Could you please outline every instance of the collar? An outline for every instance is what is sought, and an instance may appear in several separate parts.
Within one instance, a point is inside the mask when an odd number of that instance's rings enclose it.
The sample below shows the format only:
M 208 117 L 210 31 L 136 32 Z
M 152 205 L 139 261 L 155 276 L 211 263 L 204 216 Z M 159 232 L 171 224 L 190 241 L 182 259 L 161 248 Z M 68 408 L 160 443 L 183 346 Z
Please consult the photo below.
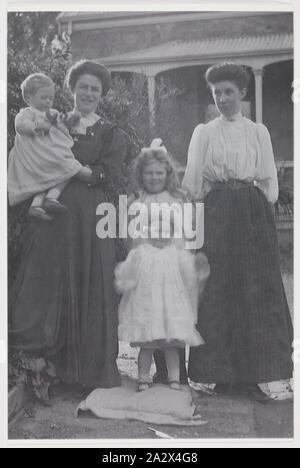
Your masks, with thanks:
M 243 117 L 241 111 L 239 111 L 239 112 L 233 115 L 228 118 L 226 116 L 222 115 L 221 117 L 223 121 L 228 122 L 235 122 L 239 120 Z
M 45 111 L 41 111 L 30 106 L 29 109 L 35 114 L 41 116 L 45 116 L 46 114 L 46 112 Z
M 93 111 L 86 115 L 82 115 L 81 119 L 88 122 L 96 122 L 99 118 L 99 116 Z M 75 110 L 79 112 L 80 112 L 78 108 L 76 107 L 75 106 Z

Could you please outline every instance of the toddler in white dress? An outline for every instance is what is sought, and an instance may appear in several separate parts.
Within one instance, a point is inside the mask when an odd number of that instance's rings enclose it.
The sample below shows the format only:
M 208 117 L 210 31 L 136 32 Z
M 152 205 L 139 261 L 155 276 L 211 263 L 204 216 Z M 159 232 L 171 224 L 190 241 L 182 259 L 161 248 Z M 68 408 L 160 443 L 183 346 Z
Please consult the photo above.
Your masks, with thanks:
M 29 210 L 30 215 L 44 221 L 49 221 L 53 220 L 51 213 L 65 212 L 66 207 L 57 200 L 70 179 L 77 173 L 84 173 L 87 169 L 76 160 L 72 152 L 73 141 L 67 129 L 72 126 L 80 119 L 80 115 L 71 115 L 67 118 L 63 118 L 52 106 L 54 100 L 55 86 L 50 77 L 40 73 L 35 73 L 27 77 L 21 85 L 23 99 L 29 106 L 21 109 L 15 119 L 15 125 L 16 135 L 14 145 L 9 155 L 8 166 L 8 190 L 9 202 L 11 206 L 33 197 L 33 201 Z
M 132 248 L 126 260 L 118 265 L 115 272 L 117 290 L 122 294 L 119 310 L 119 339 L 141 348 L 138 361 L 139 375 L 139 391 L 147 390 L 150 385 L 149 373 L 153 355 L 155 349 L 163 349 L 166 358 L 170 388 L 180 391 L 179 374 L 179 355 L 178 348 L 188 346 L 198 346 L 205 343 L 196 328 L 198 297 L 209 275 L 209 266 L 206 258 L 202 253 L 198 258 L 190 251 L 186 250 L 184 236 L 175 239 L 176 223 L 176 216 L 168 222 L 163 215 L 163 207 L 170 207 L 180 212 L 184 207 L 184 196 L 178 189 L 176 173 L 171 160 L 165 148 L 160 146 L 161 140 L 156 139 L 149 148 L 143 149 L 136 162 L 135 177 L 139 191 L 132 198 L 129 213 L 138 212 L 140 207 L 139 220 L 141 236 L 133 240 Z M 153 209 L 155 203 L 159 210 Z

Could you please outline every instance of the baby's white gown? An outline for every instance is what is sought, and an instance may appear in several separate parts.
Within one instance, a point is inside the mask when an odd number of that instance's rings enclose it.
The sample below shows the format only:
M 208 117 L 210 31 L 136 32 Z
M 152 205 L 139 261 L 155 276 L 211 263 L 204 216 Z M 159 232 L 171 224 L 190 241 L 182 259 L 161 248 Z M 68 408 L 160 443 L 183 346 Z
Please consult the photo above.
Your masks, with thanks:
M 115 271 L 115 281 L 118 291 L 123 293 L 119 307 L 119 339 L 135 346 L 153 347 L 180 346 L 197 346 L 205 343 L 196 329 L 198 299 L 200 292 L 204 289 L 204 285 L 209 274 L 209 268 L 206 257 L 202 256 L 201 272 L 196 270 L 195 263 L 196 257 L 189 251 L 184 249 L 185 240 L 171 239 L 169 244 L 161 248 L 151 245 L 148 239 L 144 239 L 138 243 L 134 241 L 134 247 L 130 252 L 126 260 L 118 265 Z M 138 202 L 142 201 L 149 209 L 153 202 L 182 205 L 182 201 L 166 192 L 156 195 L 142 193 Z M 148 224 L 148 217 L 144 216 L 145 228 Z
M 34 129 L 34 124 L 43 121 L 49 121 L 46 117 L 46 113 L 28 107 L 21 110 L 16 117 L 16 133 L 14 145 L 9 154 L 8 167 L 8 194 L 10 206 L 14 206 L 30 198 L 34 195 L 49 189 L 63 182 L 70 180 L 82 167 L 79 161 L 75 159 L 71 149 L 74 143 L 67 129 L 59 118 L 56 125 L 52 125 L 48 134 L 31 136 L 29 134 L 19 134 L 18 128 L 26 128 L 30 130 Z M 59 115 L 55 109 L 51 109 L 52 115 Z

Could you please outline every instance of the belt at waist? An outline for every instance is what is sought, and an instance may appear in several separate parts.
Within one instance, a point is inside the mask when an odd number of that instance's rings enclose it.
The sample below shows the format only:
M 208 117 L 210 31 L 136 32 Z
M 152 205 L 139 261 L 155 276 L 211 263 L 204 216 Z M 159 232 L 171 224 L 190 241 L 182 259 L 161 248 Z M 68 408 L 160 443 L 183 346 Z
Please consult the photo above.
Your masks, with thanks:
M 244 181 L 235 179 L 231 179 L 226 182 L 222 182 L 218 181 L 214 182 L 212 186 L 212 189 L 220 190 L 229 189 L 236 189 L 249 188 L 254 186 L 253 182 Z

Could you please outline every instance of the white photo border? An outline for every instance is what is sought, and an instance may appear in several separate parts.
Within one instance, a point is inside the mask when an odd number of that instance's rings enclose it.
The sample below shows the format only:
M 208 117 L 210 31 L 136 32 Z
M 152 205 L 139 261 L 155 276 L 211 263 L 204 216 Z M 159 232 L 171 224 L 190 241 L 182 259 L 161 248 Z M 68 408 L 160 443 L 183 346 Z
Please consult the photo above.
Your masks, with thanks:
M 0 31 L 0 115 L 2 157 L 0 158 L 1 170 L 0 188 L 1 192 L 0 201 L 1 218 L 0 231 L 2 245 L 1 250 L 1 276 L 0 353 L 0 375 L 1 395 L 0 412 L 2 416 L 0 426 L 0 435 L 1 447 L 65 447 L 116 448 L 145 447 L 164 448 L 168 447 L 185 448 L 253 448 L 300 447 L 300 421 L 299 384 L 300 350 L 298 350 L 299 358 L 295 365 L 294 385 L 295 389 L 294 415 L 295 421 L 294 427 L 295 431 L 294 439 L 182 439 L 172 440 L 136 439 L 128 439 L 116 440 L 112 439 L 66 440 L 8 440 L 7 407 L 7 262 L 7 197 L 6 193 L 7 147 L 7 110 L 6 91 L 7 69 L 7 11 L 14 11 L 187 11 L 287 11 L 294 12 L 294 80 L 300 80 L 300 4 L 296 0 L 276 2 L 266 0 L 254 3 L 241 0 L 228 2 L 219 0 L 218 2 L 204 2 L 197 0 L 185 2 L 175 0 L 171 2 L 138 0 L 127 2 L 120 0 L 101 1 L 101 6 L 99 0 L 89 1 L 83 6 L 81 0 L 66 0 L 62 2 L 48 1 L 30 2 L 24 1 L 15 1 L 1 2 L 0 11 L 1 26 Z M 297 241 L 300 237 L 300 231 L 298 211 L 300 204 L 300 184 L 295 183 L 294 259 L 295 263 L 294 276 L 294 284 L 300 284 L 300 249 Z M 294 123 L 294 177 L 296 182 L 300 176 L 299 161 L 295 156 L 300 153 L 300 127 L 300 102 L 294 105 L 295 118 Z M 299 319 L 296 312 L 300 303 L 300 290 L 294 287 L 294 301 L 295 341 L 300 343 Z

